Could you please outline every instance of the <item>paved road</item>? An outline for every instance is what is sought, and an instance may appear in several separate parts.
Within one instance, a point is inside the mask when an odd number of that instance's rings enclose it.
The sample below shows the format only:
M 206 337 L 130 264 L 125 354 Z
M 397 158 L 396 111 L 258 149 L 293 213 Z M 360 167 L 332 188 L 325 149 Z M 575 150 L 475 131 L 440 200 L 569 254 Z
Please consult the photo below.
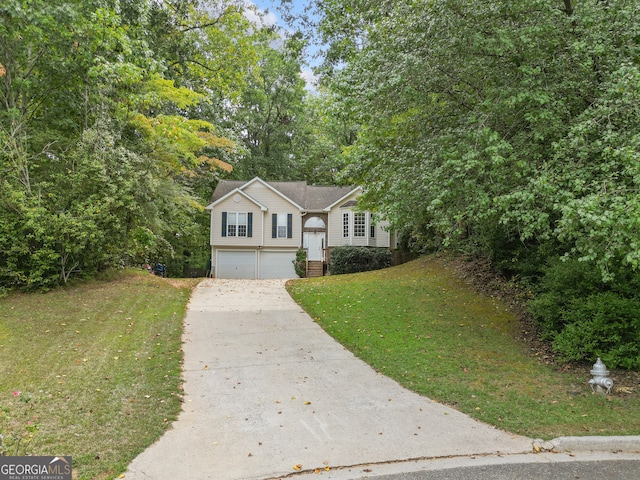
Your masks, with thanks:
M 333 470 L 327 475 L 308 474 L 292 477 L 296 480 L 352 480 L 361 479 L 386 480 L 570 480 L 627 480 L 640 478 L 640 455 L 626 453 L 586 452 L 558 453 L 475 456 L 422 460 L 394 463 L 355 466 Z
M 533 454 L 531 439 L 506 433 L 478 422 L 456 411 L 406 390 L 390 379 L 377 373 L 328 336 L 287 294 L 282 281 L 245 281 L 207 280 L 200 284 L 191 298 L 185 323 L 184 346 L 185 401 L 183 411 L 173 426 L 161 439 L 132 462 L 124 477 L 130 480 L 160 480 L 189 479 L 242 480 L 293 477 L 300 478 L 351 479 L 418 471 L 425 476 L 431 468 L 451 468 L 517 461 L 552 461 L 559 458 L 574 459 L 568 454 Z
M 577 480 L 628 480 L 640 478 L 640 460 L 610 460 L 540 463 L 510 464 L 503 464 L 472 467 L 460 467 L 435 471 L 407 472 L 394 475 L 376 476 L 375 480 L 515 480 Z

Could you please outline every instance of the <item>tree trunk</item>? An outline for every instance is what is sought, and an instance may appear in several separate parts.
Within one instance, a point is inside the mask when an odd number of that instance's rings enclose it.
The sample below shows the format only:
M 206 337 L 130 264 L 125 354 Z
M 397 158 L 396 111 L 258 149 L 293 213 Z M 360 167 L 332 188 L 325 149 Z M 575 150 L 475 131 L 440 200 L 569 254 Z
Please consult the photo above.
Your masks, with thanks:
M 568 16 L 572 16 L 574 9 L 572 2 L 572 0 L 564 0 L 565 8 L 565 12 L 567 15 Z

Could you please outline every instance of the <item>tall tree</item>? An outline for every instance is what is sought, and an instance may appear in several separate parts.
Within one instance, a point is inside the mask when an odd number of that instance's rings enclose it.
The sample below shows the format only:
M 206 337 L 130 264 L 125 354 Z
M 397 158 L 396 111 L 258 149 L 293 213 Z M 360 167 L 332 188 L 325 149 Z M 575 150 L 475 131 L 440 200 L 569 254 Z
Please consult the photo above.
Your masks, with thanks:
M 638 129 L 630 114 L 638 64 L 638 24 L 631 20 L 638 1 L 580 2 L 533 0 L 513 2 L 486 0 L 471 3 L 452 0 L 380 2 L 361 0 L 333 0 L 317 4 L 325 14 L 319 26 L 330 46 L 325 78 L 328 84 L 361 125 L 358 141 L 347 150 L 350 165 L 347 176 L 368 187 L 367 199 L 394 219 L 396 226 L 439 237 L 444 243 L 459 242 L 506 262 L 549 248 L 598 262 L 604 272 L 613 257 L 635 262 L 638 250 L 629 239 L 638 232 L 633 222 L 627 222 L 614 233 L 607 216 L 611 210 L 633 207 L 637 183 L 628 162 L 638 151 L 633 139 Z M 602 127 L 603 114 L 616 105 L 615 120 Z M 622 144 L 614 157 L 603 145 L 613 149 L 611 131 Z M 591 146 L 580 153 L 575 147 L 584 144 L 587 124 Z M 610 172 L 593 177 L 607 157 Z M 599 201 L 590 200 L 589 188 L 597 189 Z M 593 231 L 592 242 L 581 241 L 585 232 Z M 583 177 L 568 188 L 567 177 Z M 585 200 L 594 211 L 585 215 Z M 564 171 L 572 158 L 571 176 Z M 567 198 L 566 191 L 574 192 L 576 198 Z
M 345 111 L 360 125 L 356 142 L 345 150 L 349 165 L 343 175 L 365 187 L 365 201 L 391 219 L 395 228 L 405 229 L 421 247 L 451 246 L 490 258 L 496 266 L 535 285 L 538 295 L 530 306 L 547 338 L 564 358 L 578 360 L 607 359 L 607 363 L 633 368 L 637 365 L 639 295 L 634 287 L 640 277 L 640 174 L 640 117 L 638 112 L 640 83 L 640 24 L 637 20 L 639 0 L 527 0 L 515 1 L 407 0 L 376 2 L 365 0 L 325 0 L 316 3 L 321 13 L 320 30 L 329 44 L 324 79 Z
M 64 282 L 78 274 L 88 275 L 114 264 L 170 257 L 175 250 L 182 251 L 185 238 L 207 237 L 199 212 L 208 198 L 201 183 L 215 181 L 215 171 L 231 168 L 224 160 L 233 156 L 234 145 L 210 120 L 218 119 L 212 106 L 238 99 L 257 61 L 256 30 L 243 15 L 241 2 L 156 2 L 152 0 L 16 1 L 0 7 L 0 103 L 0 286 L 42 287 Z
M 300 158 L 293 149 L 293 145 L 304 134 L 305 118 L 304 100 L 306 96 L 304 80 L 300 77 L 300 47 L 298 37 L 293 37 L 283 41 L 273 32 L 265 30 L 266 38 L 258 73 L 251 81 L 250 86 L 244 93 L 239 102 L 233 116 L 233 129 L 241 133 L 243 143 L 246 148 L 247 156 L 235 166 L 237 178 L 249 178 L 258 176 L 272 180 L 288 180 L 300 178 Z M 278 41 L 280 45 L 271 46 Z
M 306 114 L 303 134 L 294 137 L 292 148 L 300 160 L 300 170 L 301 176 L 311 183 L 333 185 L 341 182 L 341 173 L 346 166 L 344 157 L 342 154 L 343 148 L 353 144 L 357 137 L 357 126 L 342 109 L 335 108 L 338 102 L 334 95 L 327 91 L 320 89 L 309 94 L 305 103 Z

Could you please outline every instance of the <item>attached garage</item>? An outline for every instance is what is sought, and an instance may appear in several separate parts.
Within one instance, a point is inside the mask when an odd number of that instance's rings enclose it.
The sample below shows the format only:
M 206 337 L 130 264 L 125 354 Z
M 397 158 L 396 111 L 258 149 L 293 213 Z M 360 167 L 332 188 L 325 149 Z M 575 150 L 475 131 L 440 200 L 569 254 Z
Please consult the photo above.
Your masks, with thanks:
M 224 250 L 217 252 L 217 259 L 215 276 L 218 278 L 235 279 L 256 279 L 256 251 L 236 251 Z
M 263 250 L 259 252 L 259 279 L 272 279 L 276 278 L 281 279 L 298 278 L 297 273 L 296 275 L 293 262 L 296 256 L 296 251 L 267 251 Z
M 217 257 L 216 270 L 215 274 L 216 278 L 235 279 L 274 279 L 297 278 L 293 262 L 295 260 L 296 250 L 281 251 L 257 250 L 218 250 L 216 253 Z

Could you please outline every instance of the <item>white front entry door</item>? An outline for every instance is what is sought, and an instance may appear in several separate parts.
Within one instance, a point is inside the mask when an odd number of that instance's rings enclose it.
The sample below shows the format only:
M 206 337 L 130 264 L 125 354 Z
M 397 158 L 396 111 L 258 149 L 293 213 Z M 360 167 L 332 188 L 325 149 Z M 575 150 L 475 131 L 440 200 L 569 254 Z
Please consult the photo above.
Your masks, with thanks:
M 324 260 L 325 237 L 325 233 L 320 233 L 304 232 L 304 246 L 307 250 L 307 259 L 310 261 L 320 261 Z

